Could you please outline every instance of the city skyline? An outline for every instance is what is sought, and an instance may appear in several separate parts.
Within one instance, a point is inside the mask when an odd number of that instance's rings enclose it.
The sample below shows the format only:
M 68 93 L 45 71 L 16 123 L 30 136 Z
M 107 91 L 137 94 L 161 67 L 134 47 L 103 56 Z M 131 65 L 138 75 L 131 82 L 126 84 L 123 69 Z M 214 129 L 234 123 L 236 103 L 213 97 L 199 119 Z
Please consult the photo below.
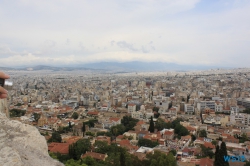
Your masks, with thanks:
M 107 61 L 118 62 L 140 61 L 145 62 L 160 62 L 173 63 L 181 65 L 196 65 L 230 67 L 248 67 L 247 63 L 250 59 L 248 55 L 249 49 L 248 45 L 249 41 L 249 28 L 250 24 L 247 20 L 249 15 L 250 2 L 243 0 L 217 1 L 192 0 L 166 1 L 161 0 L 157 1 L 148 0 L 144 1 L 139 0 L 133 1 L 110 1 L 106 2 L 98 1 L 38 1 L 25 0 L 16 2 L 6 1 L 0 1 L 0 18 L 2 21 L 0 28 L 0 55 L 1 67 L 31 65 L 50 65 L 54 66 L 90 63 Z

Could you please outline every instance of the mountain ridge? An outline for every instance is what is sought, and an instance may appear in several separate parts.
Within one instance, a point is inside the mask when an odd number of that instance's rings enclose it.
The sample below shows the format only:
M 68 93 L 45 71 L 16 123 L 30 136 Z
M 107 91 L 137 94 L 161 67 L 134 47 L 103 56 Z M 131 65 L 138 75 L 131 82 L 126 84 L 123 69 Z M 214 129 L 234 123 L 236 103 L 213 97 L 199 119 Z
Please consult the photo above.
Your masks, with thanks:
M 127 71 L 131 72 L 136 71 L 175 71 L 182 70 L 180 71 L 197 70 L 205 70 L 213 68 L 218 68 L 214 66 L 196 65 L 183 65 L 174 63 L 162 62 L 147 62 L 139 61 L 119 62 L 112 62 L 108 61 L 110 62 L 97 62 L 81 64 L 73 64 L 65 66 L 59 65 L 58 66 L 52 65 L 40 65 L 28 66 L 20 68 L 10 67 L 0 67 L 0 71 L 2 69 L 24 70 L 32 71 L 45 70 L 60 71 L 64 71 L 85 70 L 97 70 L 112 71 L 114 70 L 120 72 Z

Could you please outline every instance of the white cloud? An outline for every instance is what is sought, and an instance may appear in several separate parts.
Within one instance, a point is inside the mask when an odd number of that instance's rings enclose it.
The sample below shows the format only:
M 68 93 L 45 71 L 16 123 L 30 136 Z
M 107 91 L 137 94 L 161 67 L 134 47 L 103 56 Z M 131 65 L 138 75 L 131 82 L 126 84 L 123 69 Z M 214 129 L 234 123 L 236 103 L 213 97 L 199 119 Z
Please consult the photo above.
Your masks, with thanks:
M 221 9 L 213 10 L 206 9 L 206 12 L 201 12 L 203 6 L 199 6 L 199 0 L 135 0 L 123 1 L 113 0 L 95 2 L 97 1 L 66 0 L 44 1 L 23 0 L 18 2 L 6 1 L 0 2 L 0 20 L 2 20 L 0 27 L 0 62 L 9 63 L 16 65 L 31 64 L 59 64 L 83 62 L 104 61 L 112 60 L 121 61 L 139 60 L 148 61 L 161 61 L 172 62 L 182 64 L 202 64 L 230 66 L 247 66 L 249 48 L 250 28 L 250 23 L 248 19 L 250 15 L 250 1 L 228 1 L 226 5 L 221 1 L 216 2 L 216 5 L 221 5 Z

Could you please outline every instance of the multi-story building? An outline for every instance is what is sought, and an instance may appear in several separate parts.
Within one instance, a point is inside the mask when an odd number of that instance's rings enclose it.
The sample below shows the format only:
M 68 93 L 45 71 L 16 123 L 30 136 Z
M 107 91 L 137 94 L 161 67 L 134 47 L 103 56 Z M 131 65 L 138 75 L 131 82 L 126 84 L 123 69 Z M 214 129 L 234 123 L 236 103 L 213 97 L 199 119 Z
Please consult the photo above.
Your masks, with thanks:
M 190 104 L 186 104 L 185 103 L 184 108 L 185 113 L 189 114 L 193 114 L 194 112 L 194 106 Z
M 201 111 L 202 111 L 207 107 L 211 109 L 211 110 L 215 110 L 215 101 L 201 101 L 197 103 L 197 108 Z
M 136 104 L 128 104 L 128 113 L 136 112 Z
M 223 110 L 223 105 L 219 102 L 215 102 L 215 112 L 222 112 Z

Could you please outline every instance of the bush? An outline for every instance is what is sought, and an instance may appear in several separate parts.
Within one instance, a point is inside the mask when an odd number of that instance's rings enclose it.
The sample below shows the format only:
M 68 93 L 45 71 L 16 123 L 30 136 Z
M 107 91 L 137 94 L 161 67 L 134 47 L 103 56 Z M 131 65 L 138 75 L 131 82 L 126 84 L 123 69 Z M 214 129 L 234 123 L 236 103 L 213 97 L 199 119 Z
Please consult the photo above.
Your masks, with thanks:
M 11 110 L 10 111 L 10 117 L 20 117 L 25 115 L 26 111 L 26 110 L 13 109 Z
M 72 116 L 72 118 L 77 119 L 78 119 L 79 116 L 77 112 L 74 112 Z

